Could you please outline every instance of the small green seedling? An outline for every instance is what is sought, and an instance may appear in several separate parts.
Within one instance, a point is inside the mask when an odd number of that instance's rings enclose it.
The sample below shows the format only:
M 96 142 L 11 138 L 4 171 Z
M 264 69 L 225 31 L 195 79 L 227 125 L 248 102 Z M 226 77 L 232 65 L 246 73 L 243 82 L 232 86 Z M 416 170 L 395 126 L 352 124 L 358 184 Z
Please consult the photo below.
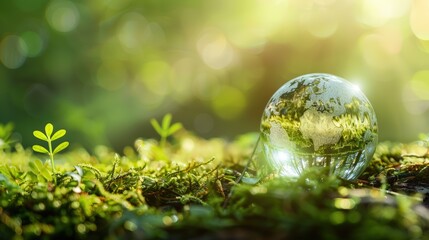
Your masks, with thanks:
M 37 152 L 49 155 L 51 163 L 53 175 L 54 175 L 54 180 L 56 183 L 56 174 L 54 164 L 54 155 L 68 147 L 69 143 L 69 142 L 66 141 L 61 143 L 54 149 L 53 150 L 52 143 L 52 142 L 62 137 L 66 134 L 66 130 L 62 129 L 59 130 L 53 134 L 54 128 L 52 124 L 48 123 L 45 127 L 45 133 L 42 132 L 37 130 L 32 133 L 35 137 L 48 143 L 48 149 L 42 146 L 38 145 L 33 145 L 32 148 L 35 152 Z
M 151 124 L 157 133 L 161 136 L 160 145 L 163 149 L 166 143 L 166 139 L 173 134 L 182 128 L 182 124 L 180 123 L 175 123 L 171 125 L 172 114 L 167 114 L 163 117 L 162 121 L 161 126 L 156 119 L 151 119 Z

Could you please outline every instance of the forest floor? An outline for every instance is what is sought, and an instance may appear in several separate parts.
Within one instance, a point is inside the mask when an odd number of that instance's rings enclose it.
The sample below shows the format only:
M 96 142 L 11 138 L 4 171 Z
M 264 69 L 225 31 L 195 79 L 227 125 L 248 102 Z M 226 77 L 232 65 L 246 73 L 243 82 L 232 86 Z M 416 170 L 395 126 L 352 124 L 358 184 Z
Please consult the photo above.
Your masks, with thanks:
M 55 156 L 55 175 L 51 169 L 50 161 L 17 143 L 10 149 L 0 150 L 0 239 L 11 239 L 203 239 L 306 239 L 313 237 L 320 239 L 429 239 L 429 157 L 427 136 L 408 144 L 383 142 L 379 144 L 370 165 L 357 181 L 350 182 L 327 176 L 319 169 L 311 169 L 297 179 L 292 180 L 271 174 L 261 178 L 253 165 L 244 173 L 240 182 L 236 183 L 246 165 L 257 138 L 255 133 L 243 135 L 232 141 L 221 139 L 203 139 L 182 130 L 161 144 L 154 139 L 138 139 L 133 147 L 126 147 L 122 153 L 117 153 L 104 146 L 97 146 L 91 154 L 82 148 L 64 150 L 63 154 Z

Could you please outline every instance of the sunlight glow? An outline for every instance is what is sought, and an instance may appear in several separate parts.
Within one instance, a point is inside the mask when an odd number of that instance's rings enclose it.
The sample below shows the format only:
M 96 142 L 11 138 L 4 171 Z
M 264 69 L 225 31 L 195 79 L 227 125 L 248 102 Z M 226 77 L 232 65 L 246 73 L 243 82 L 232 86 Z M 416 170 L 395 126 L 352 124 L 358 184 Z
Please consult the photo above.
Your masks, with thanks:
M 412 31 L 416 37 L 422 40 L 429 40 L 429 7 L 429 1 L 425 0 L 415 0 L 413 3 L 410 16 L 410 24 Z
M 358 20 L 364 24 L 370 26 L 374 27 L 378 27 L 382 26 L 392 19 L 397 18 L 403 16 L 407 12 L 409 8 L 410 2 L 409 0 L 400 0 L 396 1 L 384 0 L 379 0 L 375 1 L 371 0 L 364 0 L 359 2 L 361 3 L 360 13 L 358 16 Z
M 229 43 L 223 34 L 211 31 L 201 36 L 197 43 L 197 48 L 204 62 L 210 67 L 214 69 L 222 69 L 228 67 L 234 61 L 235 55 L 234 51 Z
M 297 171 L 294 166 L 291 165 L 294 161 L 291 159 L 292 157 L 291 153 L 288 150 L 284 149 L 276 149 L 278 150 L 273 150 L 272 153 L 273 162 L 275 162 L 275 165 L 278 166 L 279 174 L 283 176 L 287 176 L 292 178 L 297 177 L 299 176 Z
M 79 22 L 80 15 L 78 10 L 76 6 L 73 2 L 66 0 L 55 0 L 57 1 L 52 1 L 46 10 L 46 17 L 51 27 L 60 32 L 69 32 L 75 29 Z
M 357 83 L 353 83 L 353 85 L 352 83 L 354 91 L 358 92 L 362 92 L 362 91 L 360 87 Z
M 333 36 L 336 31 L 338 27 L 338 19 L 334 13 L 330 10 L 326 8 L 316 8 L 311 11 L 303 14 L 301 19 L 302 23 L 309 33 L 314 36 L 320 38 L 327 38 Z
M 128 51 L 132 53 L 141 48 L 147 40 L 149 38 L 150 32 L 147 21 L 144 16 L 140 14 L 135 12 L 131 12 L 124 15 L 123 20 L 121 27 L 119 27 L 117 35 L 123 47 Z

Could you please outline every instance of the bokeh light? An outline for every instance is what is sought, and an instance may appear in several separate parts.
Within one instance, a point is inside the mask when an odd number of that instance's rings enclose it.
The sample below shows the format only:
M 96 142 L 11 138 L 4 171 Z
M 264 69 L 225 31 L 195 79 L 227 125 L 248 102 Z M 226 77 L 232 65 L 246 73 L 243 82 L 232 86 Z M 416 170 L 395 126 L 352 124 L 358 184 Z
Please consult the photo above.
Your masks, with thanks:
M 330 8 L 323 7 L 317 6 L 305 12 L 302 16 L 302 22 L 307 31 L 312 35 L 319 38 L 327 38 L 332 36 L 336 31 L 338 27 L 339 23 L 334 11 Z
M 208 31 L 202 35 L 198 41 L 197 45 L 199 53 L 205 64 L 214 69 L 222 69 L 227 67 L 233 63 L 235 55 L 234 51 L 224 35 L 215 31 Z
M 409 11 L 410 0 L 404 0 L 394 1 L 384 0 L 374 1 L 367 0 L 360 1 L 360 11 L 358 15 L 358 20 L 364 24 L 368 26 L 375 27 L 380 27 L 387 23 L 390 20 L 401 17 Z
M 0 2 L 0 122 L 13 121 L 25 144 L 32 140 L 31 131 L 49 121 L 70 130 L 70 137 L 86 146 L 108 144 L 118 148 L 132 144 L 136 137 L 157 137 L 149 123 L 150 118 L 159 118 L 169 112 L 189 130 L 206 137 L 230 137 L 250 131 L 257 131 L 262 111 L 268 99 L 277 88 L 296 76 L 314 72 L 326 72 L 356 81 L 371 101 L 377 114 L 380 127 L 380 140 L 404 141 L 414 139 L 420 133 L 429 133 L 429 16 L 429 3 L 425 0 L 371 1 L 309 0 L 201 1 L 167 2 L 127 0 L 89 1 L 52 0 L 16 1 Z
M 26 57 L 35 57 L 37 56 L 42 52 L 43 48 L 43 41 L 39 34 L 35 32 L 31 31 L 26 31 L 28 32 L 23 32 L 20 36 L 23 42 L 23 46 L 22 47 L 25 52 Z
M 145 43 L 150 37 L 151 32 L 147 22 L 145 18 L 140 14 L 135 12 L 131 12 L 126 14 L 122 17 L 123 21 L 121 25 L 118 29 L 117 35 L 123 48 L 131 53 L 136 52 L 140 52 L 137 50 L 141 50 Z
M 412 30 L 416 37 L 422 40 L 429 40 L 429 27 L 428 29 L 429 21 L 429 17 L 428 13 L 429 9 L 429 2 L 424 0 L 414 0 L 413 3 L 410 16 L 410 25 Z
M 51 27 L 60 32 L 67 32 L 71 31 L 76 28 L 79 22 L 79 16 L 80 18 L 79 12 L 76 6 L 72 1 L 64 0 L 56 0 L 51 2 L 48 6 L 46 10 L 46 16 L 47 20 L 51 26 Z
M 18 68 L 25 62 L 26 58 L 27 48 L 25 42 L 18 36 L 14 35 L 10 35 L 6 37 L 5 37 L 0 44 L 0 59 L 4 65 L 5 66 L 10 69 L 14 69 Z
M 414 93 L 419 99 L 424 100 L 429 100 L 429 70 L 421 70 L 423 71 L 419 71 L 414 74 L 411 80 L 411 87 Z

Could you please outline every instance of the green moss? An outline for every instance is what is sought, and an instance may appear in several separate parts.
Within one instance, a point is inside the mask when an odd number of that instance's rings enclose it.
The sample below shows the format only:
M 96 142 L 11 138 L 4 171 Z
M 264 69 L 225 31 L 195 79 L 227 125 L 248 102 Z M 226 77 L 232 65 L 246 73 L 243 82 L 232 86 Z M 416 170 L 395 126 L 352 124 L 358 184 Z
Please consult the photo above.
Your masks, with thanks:
M 88 239 L 173 239 L 203 238 L 212 239 L 225 238 L 258 239 L 275 238 L 298 239 L 313 237 L 321 239 L 427 239 L 429 212 L 424 206 L 425 192 L 429 184 L 427 147 L 420 142 L 413 144 L 400 144 L 384 143 L 380 144 L 371 164 L 357 182 L 345 182 L 332 177 L 327 177 L 323 170 L 313 169 L 306 172 L 296 181 L 269 176 L 253 182 L 256 172 L 254 168 L 249 169 L 242 183 L 234 183 L 242 171 L 252 150 L 257 134 L 245 135 L 230 143 L 221 139 L 201 139 L 182 130 L 174 135 L 173 141 L 161 148 L 156 140 L 137 139 L 135 148 L 127 147 L 122 155 L 104 147 L 97 147 L 94 156 L 79 148 L 57 157 L 57 185 L 50 181 L 42 181 L 30 170 L 29 163 L 39 159 L 18 145 L 16 151 L 0 152 L 0 231 L 4 239 L 54 239 L 61 238 Z M 225 208 L 222 204 L 233 188 L 232 196 Z

